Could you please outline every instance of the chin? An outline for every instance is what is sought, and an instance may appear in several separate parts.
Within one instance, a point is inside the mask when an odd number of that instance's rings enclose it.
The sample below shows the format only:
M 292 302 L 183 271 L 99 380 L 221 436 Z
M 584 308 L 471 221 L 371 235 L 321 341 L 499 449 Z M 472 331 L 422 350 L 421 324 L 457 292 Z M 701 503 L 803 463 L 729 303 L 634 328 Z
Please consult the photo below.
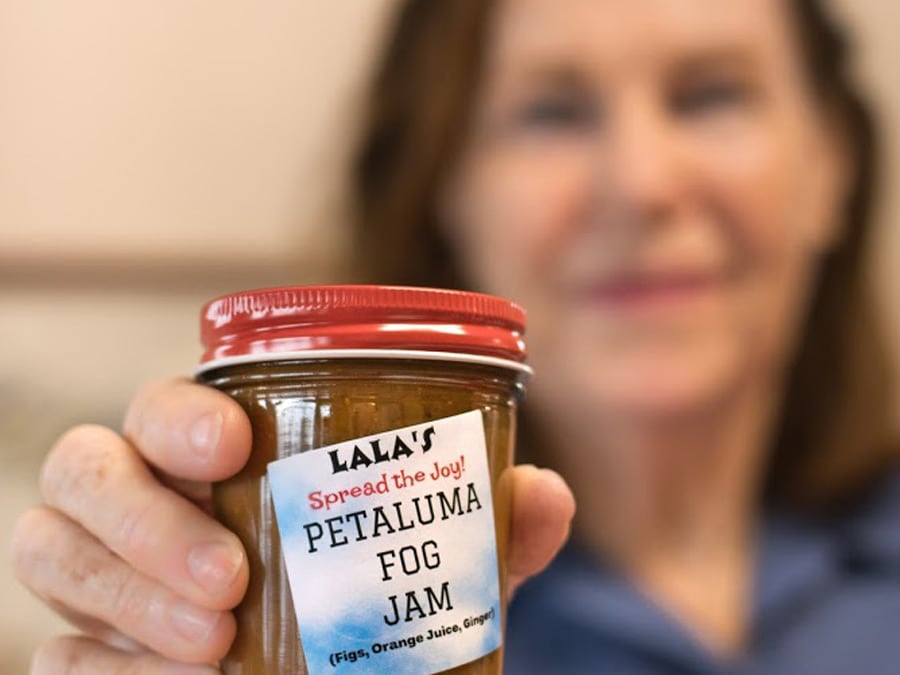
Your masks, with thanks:
M 573 388 L 584 392 L 593 409 L 605 411 L 612 415 L 639 418 L 668 418 L 698 415 L 713 412 L 740 387 L 748 372 L 739 349 L 725 341 L 711 342 L 704 339 L 703 344 L 632 349 L 620 354 L 596 354 L 579 362 L 593 364 L 570 374 L 579 384 L 573 384 Z

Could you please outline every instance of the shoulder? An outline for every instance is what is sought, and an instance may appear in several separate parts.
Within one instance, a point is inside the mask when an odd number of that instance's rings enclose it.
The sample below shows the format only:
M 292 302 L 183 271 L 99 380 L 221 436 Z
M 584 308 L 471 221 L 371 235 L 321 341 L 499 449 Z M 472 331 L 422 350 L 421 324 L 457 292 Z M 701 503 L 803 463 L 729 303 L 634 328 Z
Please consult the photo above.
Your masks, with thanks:
M 766 667 L 759 672 L 776 673 L 815 672 L 819 675 L 842 675 L 849 672 L 862 672 L 879 675 L 897 672 L 900 650 L 897 629 L 900 624 L 900 469 L 885 476 L 859 503 L 839 517 L 820 522 L 784 525 L 784 518 L 771 529 L 782 532 L 770 533 L 767 550 L 762 553 L 770 562 L 760 570 L 759 606 L 756 619 L 758 658 Z
M 747 672 L 785 675 L 806 672 L 829 675 L 863 672 L 872 675 L 895 673 L 900 657 L 900 643 L 896 627 L 900 625 L 900 468 L 880 481 L 852 508 L 839 517 L 813 521 L 782 514 L 769 514 L 759 546 L 752 624 L 753 636 L 746 656 Z M 507 672 L 519 674 L 551 672 L 568 675 L 597 672 L 597 668 L 619 673 L 672 672 L 714 672 L 722 665 L 676 622 L 603 562 L 588 558 L 570 544 L 544 573 L 524 586 L 510 608 L 507 648 Z M 647 670 L 652 663 L 663 670 Z
M 838 525 L 845 553 L 852 563 L 888 572 L 900 572 L 900 465 L 885 475 L 860 502 L 857 507 L 851 510 L 840 520 Z
M 523 586 L 510 607 L 504 672 L 517 675 L 553 673 L 557 675 L 591 675 L 602 671 L 621 675 L 642 673 L 707 672 L 717 664 L 682 627 L 635 588 L 624 576 L 602 561 L 591 558 L 570 543 L 546 571 Z

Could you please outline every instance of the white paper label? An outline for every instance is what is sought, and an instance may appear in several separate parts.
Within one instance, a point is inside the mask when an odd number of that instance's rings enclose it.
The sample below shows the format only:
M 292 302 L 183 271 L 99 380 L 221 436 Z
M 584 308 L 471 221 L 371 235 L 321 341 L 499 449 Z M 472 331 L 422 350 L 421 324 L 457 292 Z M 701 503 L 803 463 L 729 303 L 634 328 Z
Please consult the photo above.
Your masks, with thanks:
M 444 670 L 472 661 L 498 648 L 502 640 L 497 560 L 491 488 L 482 415 L 478 410 L 297 454 L 269 464 L 268 473 L 303 648 L 310 675 L 338 672 L 420 674 Z

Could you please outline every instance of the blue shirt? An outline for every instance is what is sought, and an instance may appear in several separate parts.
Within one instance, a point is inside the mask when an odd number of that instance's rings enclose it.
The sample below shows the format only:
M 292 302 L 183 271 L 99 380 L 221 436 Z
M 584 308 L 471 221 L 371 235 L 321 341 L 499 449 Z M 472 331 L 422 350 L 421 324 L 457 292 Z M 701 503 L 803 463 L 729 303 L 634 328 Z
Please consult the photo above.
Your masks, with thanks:
M 766 519 L 759 544 L 750 642 L 743 657 L 726 662 L 712 654 L 693 634 L 613 570 L 583 555 L 573 545 L 564 550 L 544 573 L 525 584 L 510 607 L 505 672 L 511 675 L 607 675 L 900 675 L 900 474 L 891 476 L 866 502 L 846 516 L 825 523 L 773 514 Z

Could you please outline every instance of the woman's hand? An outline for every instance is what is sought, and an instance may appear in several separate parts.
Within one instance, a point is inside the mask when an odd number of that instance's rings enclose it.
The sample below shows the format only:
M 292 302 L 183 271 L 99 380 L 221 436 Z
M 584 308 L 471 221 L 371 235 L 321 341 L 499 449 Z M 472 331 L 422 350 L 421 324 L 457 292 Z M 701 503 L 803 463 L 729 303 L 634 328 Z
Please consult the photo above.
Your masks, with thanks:
M 83 631 L 81 635 L 55 638 L 40 647 L 31 665 L 34 675 L 76 673 L 218 673 L 214 664 L 227 653 L 236 629 L 231 609 L 241 600 L 248 582 L 247 556 L 236 537 L 210 516 L 210 483 L 237 473 L 247 460 L 251 445 L 250 421 L 236 403 L 218 391 L 180 379 L 150 384 L 138 392 L 125 418 L 123 437 L 101 426 L 78 426 L 62 436 L 50 452 L 41 471 L 40 486 L 45 503 L 20 516 L 13 537 L 11 552 L 15 574 L 32 592 Z M 574 510 L 574 499 L 561 478 L 551 472 L 524 465 L 513 470 L 513 518 L 509 567 L 513 587 L 545 566 L 564 542 Z

